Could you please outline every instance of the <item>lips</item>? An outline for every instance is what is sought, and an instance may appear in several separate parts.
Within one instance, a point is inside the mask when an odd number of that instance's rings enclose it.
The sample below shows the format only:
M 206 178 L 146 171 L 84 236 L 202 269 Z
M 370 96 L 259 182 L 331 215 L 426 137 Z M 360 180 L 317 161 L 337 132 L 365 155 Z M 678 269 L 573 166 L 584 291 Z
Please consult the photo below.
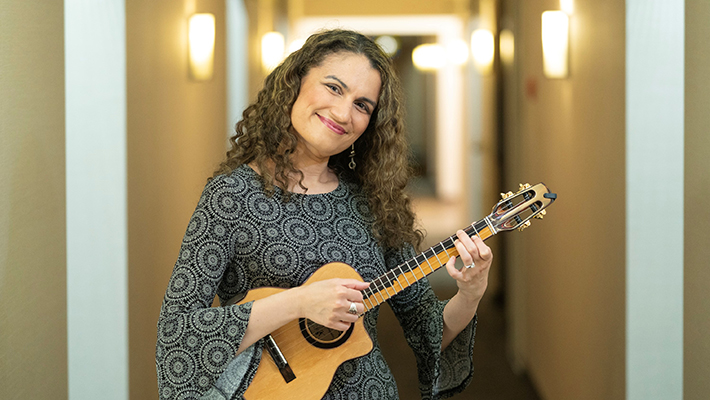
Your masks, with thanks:
M 336 133 L 340 135 L 342 135 L 346 134 L 346 130 L 342 127 L 333 121 L 320 115 L 316 114 L 323 124 L 325 125 L 331 130 Z

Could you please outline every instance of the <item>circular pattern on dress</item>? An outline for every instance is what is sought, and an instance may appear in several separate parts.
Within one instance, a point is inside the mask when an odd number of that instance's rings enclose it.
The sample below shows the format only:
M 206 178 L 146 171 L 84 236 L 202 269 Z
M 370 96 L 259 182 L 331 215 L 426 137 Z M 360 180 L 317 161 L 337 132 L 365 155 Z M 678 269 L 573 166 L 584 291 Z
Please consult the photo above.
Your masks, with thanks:
M 221 373 L 230 359 L 235 353 L 237 349 L 232 349 L 230 343 L 223 339 L 213 339 L 203 345 L 200 351 L 200 356 L 204 367 L 210 372 L 214 374 Z
M 310 217 L 318 221 L 327 221 L 331 219 L 334 215 L 333 210 L 330 203 L 318 195 L 311 195 L 309 196 L 304 196 L 303 205 L 304 209 L 304 213 Z
M 285 238 L 291 240 L 296 244 L 302 246 L 309 246 L 314 244 L 317 240 L 316 231 L 309 222 L 301 218 L 295 217 L 289 217 L 284 221 L 283 226 Z
M 184 331 L 185 323 L 183 315 L 179 315 L 175 317 L 170 319 L 163 319 L 159 325 L 159 340 L 162 344 L 167 345 L 172 344 L 179 340 L 182 336 Z
M 212 241 L 201 244 L 197 251 L 196 260 L 201 272 L 212 278 L 218 279 L 222 276 L 227 260 L 226 252 L 219 242 Z
M 361 216 L 363 221 L 369 223 L 374 222 L 374 217 L 371 213 L 367 199 L 363 196 L 353 196 L 350 201 L 351 211 L 355 214 Z
M 367 233 L 363 227 L 351 219 L 347 219 L 343 218 L 336 222 L 336 231 L 339 237 L 340 237 L 348 243 L 352 245 L 362 245 L 366 243 L 369 239 Z
M 187 389 L 185 390 L 180 392 L 180 393 L 176 399 L 177 400 L 192 400 L 200 398 L 202 394 L 200 391 L 191 389 Z
M 214 235 L 222 237 L 223 236 L 227 233 L 227 231 L 224 225 L 223 225 L 220 224 L 215 226 L 213 231 L 214 233 Z
M 191 295 L 195 290 L 197 284 L 197 280 L 194 272 L 186 266 L 179 266 L 175 268 L 166 292 L 166 297 L 171 300 L 177 300 L 185 298 Z
M 236 172 L 229 176 L 225 177 L 222 181 L 237 193 L 242 193 L 246 188 L 246 183 L 245 179 Z
M 169 387 L 164 387 L 160 394 L 162 398 L 167 399 L 171 398 L 172 396 L 172 389 Z
M 319 247 L 319 251 L 322 258 L 328 262 L 332 262 L 336 261 L 343 262 L 350 265 L 353 263 L 353 255 L 351 251 L 346 247 L 339 243 L 330 241 L 322 243 Z
M 253 253 L 256 249 L 258 245 L 262 240 L 261 232 L 257 228 L 252 222 L 245 220 L 241 220 L 236 223 L 229 242 L 232 244 L 235 254 L 241 256 L 247 256 Z
M 168 353 L 165 359 L 165 365 L 167 365 L 166 374 L 166 378 L 174 385 L 180 385 L 185 383 L 192 379 L 196 370 L 196 361 L 191 354 L 183 350 L 175 349 Z
M 221 311 L 213 308 L 200 310 L 192 314 L 191 322 L 193 327 L 198 331 L 204 333 L 215 333 L 222 327 L 224 320 L 224 316 Z
M 383 392 L 384 386 L 384 382 L 380 379 L 376 377 L 371 377 L 365 380 L 363 385 L 364 391 L 364 397 L 370 399 L 384 399 L 385 397 Z
M 278 220 L 281 216 L 281 210 L 276 199 L 267 197 L 264 193 L 259 192 L 255 192 L 248 195 L 247 200 L 247 206 L 250 214 L 255 218 L 261 221 L 268 222 L 272 222 Z
M 284 243 L 274 243 L 269 245 L 264 249 L 262 258 L 265 271 L 279 277 L 288 277 L 293 275 L 299 263 L 297 251 Z
M 190 243 L 203 236 L 207 230 L 208 224 L 208 217 L 207 213 L 203 210 L 197 209 L 192 216 L 189 223 L 185 234 L 183 238 L 183 243 Z
M 348 195 L 349 191 L 346 187 L 347 183 L 343 182 L 343 179 L 339 177 L 339 183 L 335 190 L 331 191 L 332 192 L 327 193 L 327 195 L 334 198 L 335 199 L 340 199 L 344 198 Z
M 220 187 L 213 192 L 210 198 L 210 206 L 217 216 L 228 221 L 233 221 L 239 218 L 241 209 L 240 202 L 237 201 L 239 193 L 233 188 L 229 187 Z

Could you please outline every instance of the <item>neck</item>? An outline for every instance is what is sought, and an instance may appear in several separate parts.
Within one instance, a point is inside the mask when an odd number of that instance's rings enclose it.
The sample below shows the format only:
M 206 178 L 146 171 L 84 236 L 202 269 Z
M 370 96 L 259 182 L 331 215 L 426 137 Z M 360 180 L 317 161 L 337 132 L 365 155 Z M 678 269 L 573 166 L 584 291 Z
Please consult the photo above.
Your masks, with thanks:
M 338 184 L 338 177 L 328 166 L 329 158 L 318 158 L 310 157 L 298 147 L 293 155 L 292 160 L 295 168 L 303 173 L 303 178 L 302 185 L 308 188 L 308 194 L 315 194 L 329 192 L 335 189 Z M 289 190 L 296 193 L 303 193 L 304 191 L 298 183 L 298 175 L 291 178 L 289 186 Z

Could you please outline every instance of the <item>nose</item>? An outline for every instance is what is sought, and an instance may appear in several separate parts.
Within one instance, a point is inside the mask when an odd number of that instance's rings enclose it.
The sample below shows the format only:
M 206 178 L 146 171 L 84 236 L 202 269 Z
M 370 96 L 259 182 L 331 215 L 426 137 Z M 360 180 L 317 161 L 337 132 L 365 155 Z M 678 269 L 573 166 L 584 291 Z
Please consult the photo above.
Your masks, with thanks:
M 335 121 L 341 124 L 347 124 L 349 121 L 351 109 L 350 102 L 344 99 L 340 99 L 342 100 L 336 102 L 331 109 L 331 113 Z

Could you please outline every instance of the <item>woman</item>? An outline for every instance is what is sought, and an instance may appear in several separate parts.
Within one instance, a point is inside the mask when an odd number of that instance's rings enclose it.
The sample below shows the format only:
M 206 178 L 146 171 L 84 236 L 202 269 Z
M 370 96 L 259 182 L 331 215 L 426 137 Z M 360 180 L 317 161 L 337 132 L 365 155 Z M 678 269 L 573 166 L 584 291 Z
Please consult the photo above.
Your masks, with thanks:
M 352 31 L 334 30 L 313 35 L 268 76 L 256 102 L 245 110 L 224 162 L 206 186 L 187 229 L 160 313 L 156 359 L 161 399 L 194 398 L 241 398 L 258 368 L 264 336 L 296 318 L 307 318 L 326 327 L 344 331 L 365 311 L 362 292 L 369 284 L 353 279 L 328 279 L 300 287 L 320 266 L 333 261 L 348 263 L 368 282 L 412 257 L 422 238 L 404 191 L 409 174 L 400 89 L 387 56 L 368 38 Z M 462 390 L 469 383 L 473 368 L 471 360 L 477 306 L 485 290 L 493 253 L 482 241 L 459 231 L 456 247 L 466 268 L 456 270 L 454 257 L 445 266 L 458 285 L 458 293 L 447 302 L 439 302 L 424 279 L 389 301 L 417 358 L 421 391 L 424 398 L 445 398 Z M 364 315 L 364 324 L 375 345 L 369 354 L 344 362 L 336 372 L 324 399 L 398 399 L 396 385 L 376 341 L 377 308 Z M 248 290 L 265 286 L 289 288 L 271 296 L 244 304 L 224 306 L 230 298 L 243 298 Z M 216 293 L 223 307 L 209 308 Z

